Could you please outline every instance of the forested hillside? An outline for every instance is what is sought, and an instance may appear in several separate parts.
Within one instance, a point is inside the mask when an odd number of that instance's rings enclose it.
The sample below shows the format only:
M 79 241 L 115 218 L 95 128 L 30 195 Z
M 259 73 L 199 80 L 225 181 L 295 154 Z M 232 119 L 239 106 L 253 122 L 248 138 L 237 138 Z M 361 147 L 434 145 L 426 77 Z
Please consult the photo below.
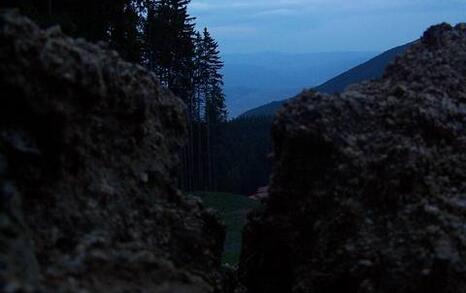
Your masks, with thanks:
M 240 194 L 251 194 L 255 192 L 258 187 L 267 185 L 268 183 L 271 170 L 271 162 L 269 156 L 272 149 L 270 130 L 270 126 L 272 122 L 272 117 L 253 117 L 251 118 L 237 118 L 222 125 L 222 130 L 218 136 L 218 140 L 215 145 L 216 176 L 217 190 Z

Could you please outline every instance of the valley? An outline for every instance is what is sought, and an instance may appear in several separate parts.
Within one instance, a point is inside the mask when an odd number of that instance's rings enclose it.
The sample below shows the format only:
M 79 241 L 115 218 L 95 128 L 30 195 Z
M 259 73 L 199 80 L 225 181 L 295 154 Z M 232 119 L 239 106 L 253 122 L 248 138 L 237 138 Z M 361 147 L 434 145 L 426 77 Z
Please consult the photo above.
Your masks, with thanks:
M 466 292 L 466 27 L 463 2 L 457 1 L 390 2 L 386 1 L 255 1 L 174 0 L 30 1 L 1 1 L 0 6 L 0 293 L 19 293 L 462 293 Z

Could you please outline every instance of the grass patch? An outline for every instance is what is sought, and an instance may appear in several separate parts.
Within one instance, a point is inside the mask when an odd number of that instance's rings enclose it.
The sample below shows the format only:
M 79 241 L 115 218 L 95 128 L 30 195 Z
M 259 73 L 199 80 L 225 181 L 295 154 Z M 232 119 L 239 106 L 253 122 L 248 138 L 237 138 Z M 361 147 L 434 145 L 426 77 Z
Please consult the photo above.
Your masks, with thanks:
M 193 195 L 200 197 L 203 201 L 206 207 L 214 209 L 218 211 L 226 226 L 227 231 L 226 236 L 224 249 L 223 262 L 233 265 L 238 265 L 242 240 L 242 231 L 247 219 L 247 214 L 253 209 L 260 207 L 261 203 L 258 201 L 250 199 L 245 196 L 226 193 L 198 192 Z

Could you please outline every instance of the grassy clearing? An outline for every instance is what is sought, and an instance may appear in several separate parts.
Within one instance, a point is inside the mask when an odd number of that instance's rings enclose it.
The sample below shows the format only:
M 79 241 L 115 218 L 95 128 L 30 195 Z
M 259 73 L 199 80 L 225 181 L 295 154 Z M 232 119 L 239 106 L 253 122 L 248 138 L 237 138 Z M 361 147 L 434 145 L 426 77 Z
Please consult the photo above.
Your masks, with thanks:
M 253 209 L 261 206 L 260 202 L 252 200 L 245 196 L 226 193 L 199 192 L 194 194 L 202 199 L 206 207 L 207 207 L 217 210 L 220 214 L 226 226 L 227 232 L 224 249 L 223 262 L 235 265 L 238 263 L 241 249 L 242 235 L 242 230 L 246 222 L 247 214 Z

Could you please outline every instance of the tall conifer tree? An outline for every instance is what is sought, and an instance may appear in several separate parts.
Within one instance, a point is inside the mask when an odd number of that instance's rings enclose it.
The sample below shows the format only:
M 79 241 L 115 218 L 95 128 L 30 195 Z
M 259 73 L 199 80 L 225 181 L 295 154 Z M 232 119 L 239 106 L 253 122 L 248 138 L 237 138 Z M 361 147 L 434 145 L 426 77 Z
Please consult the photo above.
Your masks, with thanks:
M 203 57 L 202 59 L 205 64 L 203 65 L 204 71 L 201 75 L 201 89 L 204 94 L 204 117 L 206 125 L 206 151 L 207 173 L 207 189 L 215 188 L 215 182 L 214 177 L 215 165 L 213 159 L 213 146 L 215 143 L 215 135 L 218 125 L 226 121 L 227 117 L 225 102 L 225 97 L 223 91 L 223 76 L 220 71 L 223 67 L 223 63 L 221 60 L 217 42 L 212 37 L 206 27 L 203 32 L 202 39 Z
M 152 3 L 148 8 L 147 21 L 145 31 L 146 38 L 148 66 L 158 75 L 162 84 L 171 89 L 175 94 L 181 98 L 190 106 L 191 98 L 193 94 L 194 50 L 194 18 L 190 17 L 187 11 L 187 6 L 190 0 L 159 0 Z
M 214 124 L 226 121 L 227 117 L 225 102 L 225 97 L 223 91 L 223 76 L 221 72 L 224 65 L 221 59 L 218 44 L 212 37 L 206 27 L 203 32 L 203 43 L 206 57 L 205 58 L 206 62 L 207 74 L 205 89 L 206 90 L 205 97 L 205 114 L 206 120 Z

